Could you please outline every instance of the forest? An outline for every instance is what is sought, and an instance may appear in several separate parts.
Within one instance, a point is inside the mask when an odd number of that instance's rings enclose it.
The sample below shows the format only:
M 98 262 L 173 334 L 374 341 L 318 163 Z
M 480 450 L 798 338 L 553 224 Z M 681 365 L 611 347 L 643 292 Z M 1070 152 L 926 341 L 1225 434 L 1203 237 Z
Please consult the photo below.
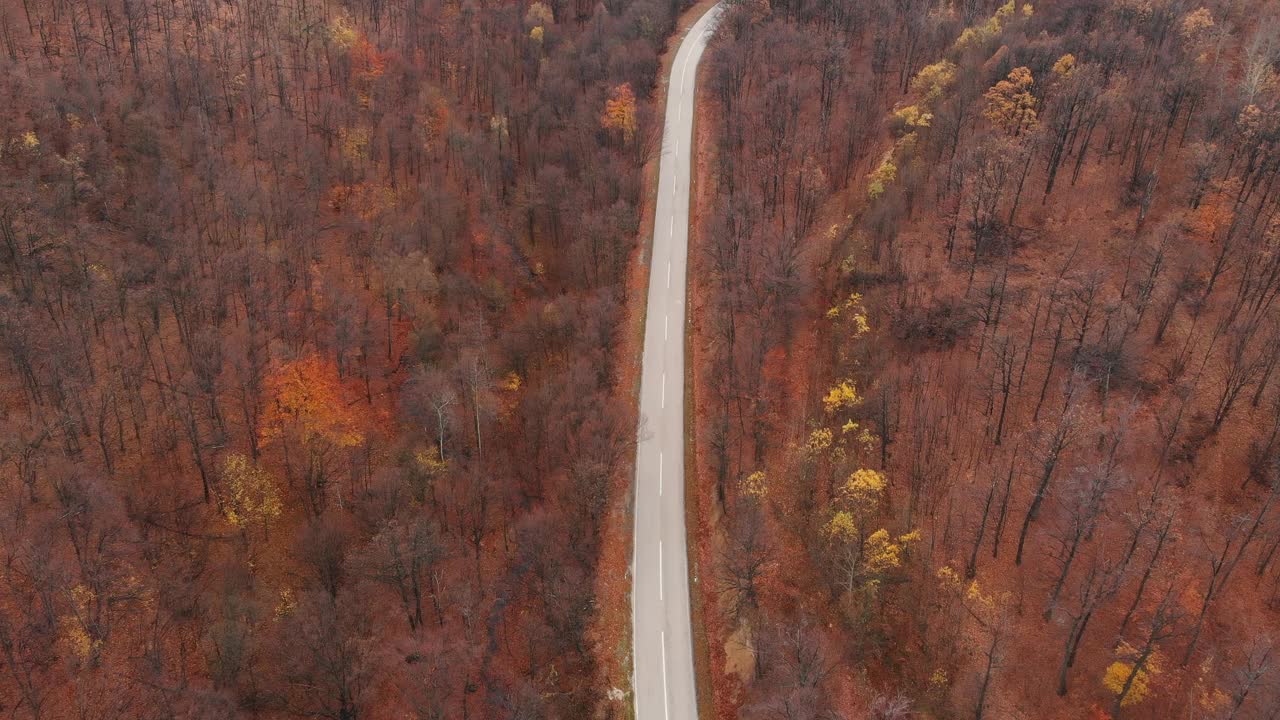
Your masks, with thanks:
M 635 428 L 633 391 L 616 356 L 643 197 L 643 167 L 661 127 L 649 102 L 680 0 L 478 0 L 4 0 L 0 5 L 0 401 L 0 707 L 12 718 L 473 718 L 620 717 L 625 679 L 618 637 L 627 632 L 625 583 L 600 560 L 612 527 L 620 523 Z
M 812 720 L 828 718 L 1203 718 L 1242 720 L 1280 717 L 1280 372 L 1280 147 L 1280 6 L 1251 0 L 879 1 L 747 0 L 731 4 L 704 62 L 703 163 L 692 264 L 697 473 L 690 521 L 704 636 L 710 691 L 702 715 L 717 718 Z
M 11 718 L 629 719 L 629 505 L 636 440 L 636 334 L 660 136 L 663 64 L 682 25 L 710 4 L 677 0 L 0 0 L 0 708 Z M 1280 716 L 1280 5 L 1260 0 L 729 0 L 699 71 L 698 162 L 690 245 L 689 543 L 702 717 L 728 720 L 1109 719 L 1270 720 Z

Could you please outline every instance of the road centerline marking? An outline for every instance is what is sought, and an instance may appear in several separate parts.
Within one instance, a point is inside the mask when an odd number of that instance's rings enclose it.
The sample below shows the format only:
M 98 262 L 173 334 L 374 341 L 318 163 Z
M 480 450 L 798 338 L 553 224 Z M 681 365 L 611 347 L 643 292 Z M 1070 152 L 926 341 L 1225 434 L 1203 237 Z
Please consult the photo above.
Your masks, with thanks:
M 669 719 L 669 697 L 667 675 L 667 669 L 665 637 L 665 631 L 661 631 L 661 638 L 662 666 L 663 683 L 664 717 Z

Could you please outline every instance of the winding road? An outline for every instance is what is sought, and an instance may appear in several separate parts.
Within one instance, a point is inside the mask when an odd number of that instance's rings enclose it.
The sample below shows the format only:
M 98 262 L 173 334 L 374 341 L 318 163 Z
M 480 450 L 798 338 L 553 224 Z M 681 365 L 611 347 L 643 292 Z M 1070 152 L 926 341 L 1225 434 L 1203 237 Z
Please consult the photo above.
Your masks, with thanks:
M 691 720 L 698 717 L 690 612 L 684 496 L 684 372 L 686 269 L 690 198 L 690 178 L 696 69 L 722 7 L 716 4 L 690 28 L 677 50 L 667 87 L 666 118 L 660 163 L 640 387 L 640 431 L 635 469 L 634 550 L 632 577 L 634 703 L 636 720 Z

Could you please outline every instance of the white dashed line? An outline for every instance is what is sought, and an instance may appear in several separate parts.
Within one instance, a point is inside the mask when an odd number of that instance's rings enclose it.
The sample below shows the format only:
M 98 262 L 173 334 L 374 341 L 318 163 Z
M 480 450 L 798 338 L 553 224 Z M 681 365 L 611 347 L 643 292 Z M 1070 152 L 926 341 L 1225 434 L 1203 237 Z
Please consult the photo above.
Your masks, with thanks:
M 661 636 L 662 660 L 663 683 L 664 701 L 664 717 L 669 720 L 669 696 L 667 684 L 666 652 L 665 639 L 665 631 L 662 631 Z

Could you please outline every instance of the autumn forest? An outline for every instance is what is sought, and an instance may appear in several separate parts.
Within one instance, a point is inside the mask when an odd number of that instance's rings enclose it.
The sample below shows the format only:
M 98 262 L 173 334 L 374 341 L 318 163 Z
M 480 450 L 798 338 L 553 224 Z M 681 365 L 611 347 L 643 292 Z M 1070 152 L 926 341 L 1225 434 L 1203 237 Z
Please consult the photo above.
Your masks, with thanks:
M 0 713 L 20 720 L 170 718 L 632 719 L 631 536 L 640 352 L 667 73 L 680 36 L 715 0 L 0 0 Z M 686 504 L 699 716 L 707 720 L 1110 719 L 1269 720 L 1280 718 L 1280 148 L 1280 5 L 1262 0 L 727 0 L 699 71 L 687 305 Z
M 636 242 L 643 162 L 654 122 L 645 104 L 677 7 L 662 3 L 275 2 L 109 0 L 105 2 L 7 2 L 0 6 L 3 69 L 0 338 L 4 348 L 0 624 L 3 712 L 25 718 L 421 717 L 426 718 L 584 717 L 604 704 L 609 687 L 597 672 L 602 626 L 594 600 L 603 524 L 634 435 L 614 356 L 630 254 Z M 601 125 L 605 103 L 630 92 L 621 127 Z

